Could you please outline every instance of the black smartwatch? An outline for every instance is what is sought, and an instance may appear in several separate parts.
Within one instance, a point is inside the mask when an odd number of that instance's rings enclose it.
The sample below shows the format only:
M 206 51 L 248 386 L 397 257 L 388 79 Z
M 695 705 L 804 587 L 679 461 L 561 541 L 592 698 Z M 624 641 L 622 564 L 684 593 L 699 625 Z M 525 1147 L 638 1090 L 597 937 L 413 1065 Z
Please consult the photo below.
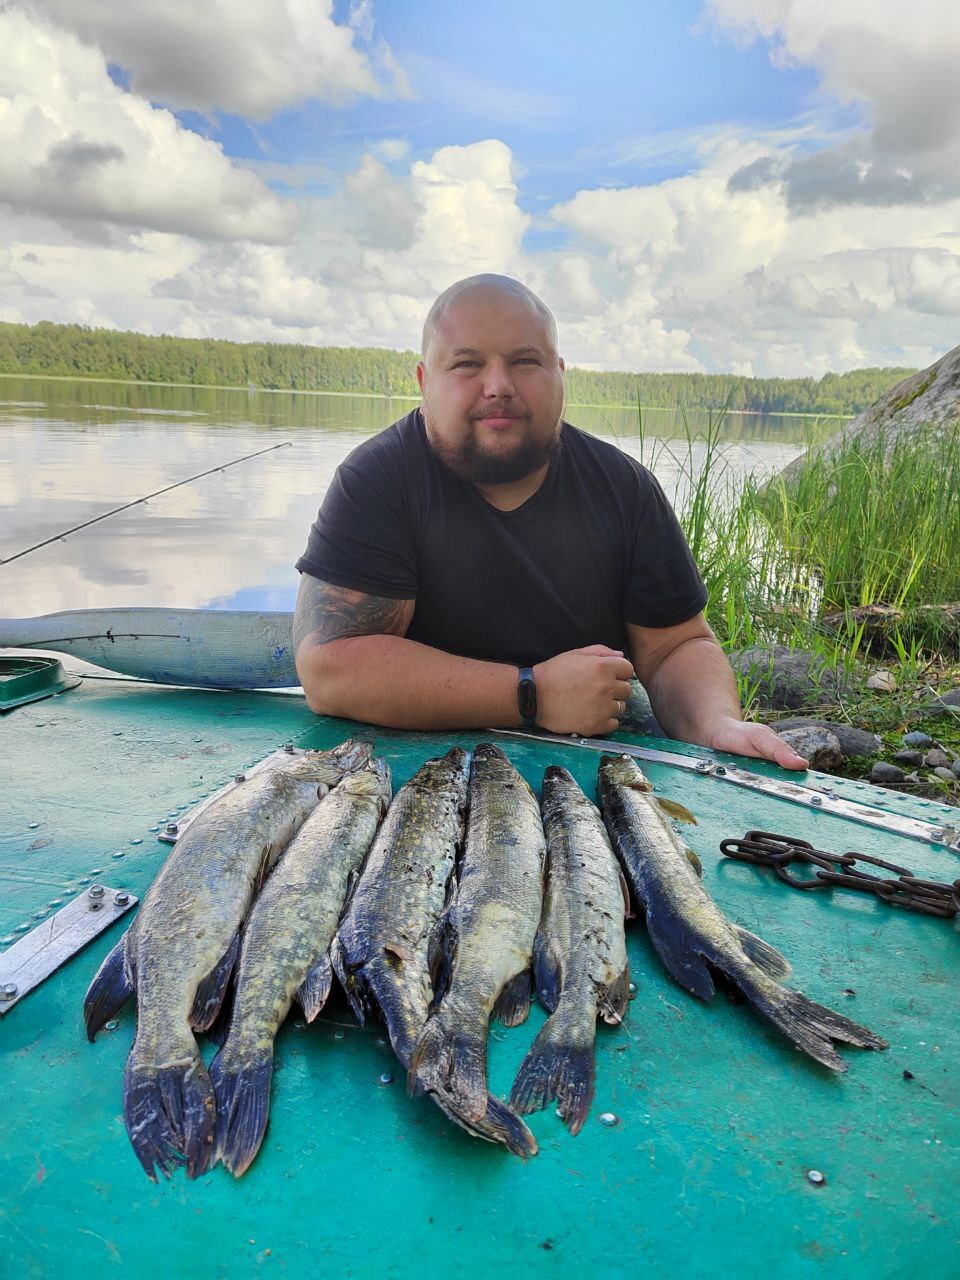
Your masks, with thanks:
M 537 711 L 537 691 L 532 669 L 528 667 L 520 667 L 518 681 L 518 708 L 524 727 L 529 728 L 537 727 L 536 723 Z

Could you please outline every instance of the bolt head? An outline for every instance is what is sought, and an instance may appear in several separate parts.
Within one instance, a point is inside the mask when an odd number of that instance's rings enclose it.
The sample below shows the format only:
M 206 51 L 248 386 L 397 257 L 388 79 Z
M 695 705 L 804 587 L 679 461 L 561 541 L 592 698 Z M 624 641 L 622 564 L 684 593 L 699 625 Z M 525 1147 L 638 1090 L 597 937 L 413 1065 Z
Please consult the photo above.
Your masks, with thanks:
M 104 887 L 98 884 L 93 884 L 88 891 L 89 898 L 98 899 L 103 897 L 105 892 Z
M 246 779 L 246 775 L 242 772 L 236 774 L 234 781 L 237 783 L 243 783 Z
M 822 806 L 823 802 L 823 797 L 818 795 L 813 795 L 810 800 L 810 804 L 813 806 Z
M 171 835 L 176 835 L 178 832 L 178 825 L 175 821 L 166 825 L 166 834 Z
M 13 983 L 4 983 L 0 989 L 0 998 L 6 1001 L 13 999 L 18 993 L 18 987 Z
M 114 896 L 114 901 L 117 906 L 124 906 L 128 904 L 130 900 L 130 896 L 128 892 L 124 891 L 118 891 Z
M 381 1086 L 386 1086 L 391 1085 L 394 1081 L 394 1075 L 388 1072 L 385 1072 L 380 1075 L 378 1079 L 378 1084 Z

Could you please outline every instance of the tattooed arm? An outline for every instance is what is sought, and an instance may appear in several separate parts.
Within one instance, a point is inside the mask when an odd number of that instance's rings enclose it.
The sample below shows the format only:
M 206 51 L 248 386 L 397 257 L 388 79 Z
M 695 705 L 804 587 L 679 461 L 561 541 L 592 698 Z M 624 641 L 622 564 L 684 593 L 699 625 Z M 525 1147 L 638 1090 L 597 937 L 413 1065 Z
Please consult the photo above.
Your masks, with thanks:
M 292 627 L 297 670 L 311 710 L 398 728 L 435 729 L 498 726 L 508 727 L 517 723 L 517 668 L 458 657 L 405 638 L 415 607 L 415 600 L 396 600 L 339 587 L 303 573 Z

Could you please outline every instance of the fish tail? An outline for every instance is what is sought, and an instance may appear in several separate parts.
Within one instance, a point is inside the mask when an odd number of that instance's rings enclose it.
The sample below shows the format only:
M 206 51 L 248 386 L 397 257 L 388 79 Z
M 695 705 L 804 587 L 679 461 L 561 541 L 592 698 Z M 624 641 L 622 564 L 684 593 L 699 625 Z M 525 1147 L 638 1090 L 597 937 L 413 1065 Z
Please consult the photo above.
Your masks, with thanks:
M 149 1178 L 156 1182 L 156 1168 L 168 1178 L 175 1167 L 184 1166 L 190 1178 L 199 1176 L 210 1166 L 212 1156 L 215 1122 L 215 1099 L 212 1086 L 195 1042 L 191 1040 L 192 1048 L 179 1060 L 168 1065 L 145 1064 L 139 1060 L 135 1043 L 126 1067 L 123 1091 L 123 1107 L 126 1129 L 136 1154 Z
M 535 1137 L 520 1117 L 507 1105 L 492 1095 L 488 1095 L 486 1112 L 480 1120 L 469 1120 L 458 1110 L 454 1101 L 449 1096 L 433 1093 L 432 1099 L 448 1118 L 471 1135 L 493 1143 L 499 1143 L 507 1147 L 509 1151 L 523 1159 L 536 1155 L 539 1149 Z
M 453 1016 L 445 1006 L 429 1017 L 418 1038 L 411 1057 L 408 1078 L 408 1091 L 412 1097 L 428 1093 L 439 1093 L 453 1101 L 459 1113 L 472 1122 L 480 1121 L 486 1115 L 488 1094 L 486 1078 L 486 1026 L 476 1027 Z
M 273 1064 L 272 1056 L 250 1064 L 231 1064 L 227 1051 L 221 1051 L 210 1064 L 210 1077 L 215 1094 L 217 1115 L 213 1162 L 219 1159 L 236 1178 L 242 1175 L 253 1161 L 263 1141 L 268 1121 Z
M 135 990 L 129 974 L 126 955 L 127 932 L 104 958 L 84 997 L 83 1009 L 86 1032 L 89 1040 L 93 1041 L 97 1033 L 120 1009 Z
M 848 1068 L 833 1046 L 833 1041 L 868 1049 L 883 1049 L 888 1047 L 887 1042 L 868 1029 L 832 1010 L 814 1002 L 798 991 L 783 987 L 769 980 L 753 981 L 738 974 L 733 976 L 751 1002 L 787 1036 L 795 1046 L 825 1066 L 839 1072 L 845 1072 Z
M 594 1094 L 595 1069 L 594 1054 L 594 1025 L 591 1021 L 590 1032 L 573 1030 L 568 1021 L 561 1022 L 554 1013 L 542 1027 L 522 1064 L 510 1094 L 510 1105 L 523 1115 L 543 1108 L 555 1098 L 561 1118 L 574 1136 L 581 1130 L 586 1120 Z

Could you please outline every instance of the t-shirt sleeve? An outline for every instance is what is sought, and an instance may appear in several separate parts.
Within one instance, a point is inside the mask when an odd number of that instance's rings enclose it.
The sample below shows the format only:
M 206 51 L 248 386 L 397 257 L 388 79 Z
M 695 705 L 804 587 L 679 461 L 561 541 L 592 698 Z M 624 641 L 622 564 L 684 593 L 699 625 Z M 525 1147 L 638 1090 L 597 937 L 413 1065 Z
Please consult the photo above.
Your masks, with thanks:
M 675 513 L 655 477 L 644 471 L 636 498 L 630 558 L 627 565 L 624 610 L 625 622 L 638 626 L 663 627 L 679 624 L 693 617 L 705 607 L 708 594 Z
M 392 599 L 415 599 L 417 594 L 417 575 L 413 536 L 406 513 L 406 505 L 398 476 L 391 484 L 380 468 L 363 461 L 359 464 L 350 458 L 338 467 L 310 532 L 306 549 L 295 565 L 298 570 L 336 585 Z

